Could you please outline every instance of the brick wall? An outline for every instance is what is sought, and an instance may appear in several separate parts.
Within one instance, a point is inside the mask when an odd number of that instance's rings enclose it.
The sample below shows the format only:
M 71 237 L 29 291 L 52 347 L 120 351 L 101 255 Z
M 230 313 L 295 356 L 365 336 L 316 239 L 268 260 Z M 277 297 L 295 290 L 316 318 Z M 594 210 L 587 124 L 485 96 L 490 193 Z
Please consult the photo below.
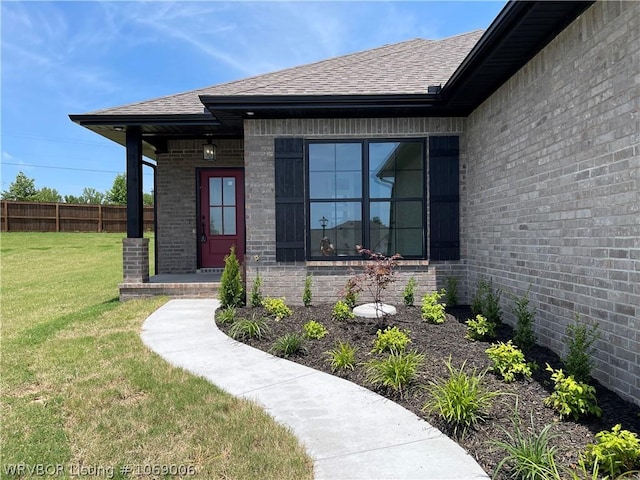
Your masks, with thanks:
M 622 395 L 640 404 L 640 49 L 640 2 L 597 2 L 546 47 L 468 118 L 466 140 L 466 232 L 470 280 L 473 286 L 480 276 L 492 277 L 495 284 L 504 289 L 503 308 L 509 321 L 513 321 L 508 293 L 522 294 L 531 286 L 530 298 L 538 309 L 536 330 L 540 341 L 562 355 L 565 350 L 565 327 L 578 313 L 583 322 L 599 322 L 601 337 L 597 344 L 597 365 L 593 376 Z
M 325 301 L 334 303 L 351 272 L 360 270 L 363 262 L 302 262 L 295 264 L 283 264 L 275 261 L 275 204 L 274 181 L 274 137 L 334 138 L 338 139 L 353 138 L 415 137 L 422 138 L 431 134 L 459 134 L 463 131 L 465 120 L 460 118 L 396 118 L 392 119 L 298 119 L 276 120 L 246 120 L 244 125 L 245 133 L 245 163 L 247 242 L 247 288 L 250 289 L 258 270 L 263 280 L 263 294 L 273 296 L 286 296 L 288 303 L 301 304 L 305 277 L 308 273 L 314 277 L 312 293 L 315 302 Z M 436 263 L 403 261 L 396 282 L 386 293 L 385 299 L 394 303 L 402 303 L 402 291 L 411 275 L 415 277 L 419 285 L 416 294 L 421 295 L 443 285 L 443 276 L 438 277 L 438 272 L 459 277 L 460 290 L 465 296 L 466 284 L 466 270 L 463 261 L 457 262 L 442 262 Z M 465 180 L 462 174 L 461 179 L 463 189 Z
M 181 140 L 169 141 L 168 153 L 158 155 L 156 176 L 158 228 L 157 238 L 158 252 L 157 272 L 161 274 L 166 273 L 194 273 L 197 267 L 196 178 L 196 168 L 206 168 L 236 166 L 243 166 L 243 140 L 216 140 L 217 150 L 217 162 L 207 162 L 202 159 L 202 146 L 205 140 Z

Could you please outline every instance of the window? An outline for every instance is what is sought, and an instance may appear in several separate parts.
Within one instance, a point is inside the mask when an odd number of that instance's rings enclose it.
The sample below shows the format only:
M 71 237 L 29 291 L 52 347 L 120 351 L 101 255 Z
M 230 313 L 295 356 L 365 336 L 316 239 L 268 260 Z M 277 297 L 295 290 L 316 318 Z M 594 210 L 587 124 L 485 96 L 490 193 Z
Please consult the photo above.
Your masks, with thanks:
M 359 244 L 386 255 L 399 253 L 406 258 L 425 258 L 425 229 L 424 142 L 419 140 L 385 141 L 364 140 L 355 142 L 331 142 L 309 141 L 307 145 L 307 185 L 308 215 L 307 258 L 348 257 L 358 257 L 354 247 Z

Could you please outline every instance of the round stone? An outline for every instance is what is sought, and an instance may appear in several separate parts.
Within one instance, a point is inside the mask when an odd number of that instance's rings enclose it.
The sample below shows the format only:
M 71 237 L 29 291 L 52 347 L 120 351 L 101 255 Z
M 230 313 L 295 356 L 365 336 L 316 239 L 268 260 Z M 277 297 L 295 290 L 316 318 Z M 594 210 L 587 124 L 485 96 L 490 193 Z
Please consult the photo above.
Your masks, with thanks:
M 377 304 L 377 309 L 375 303 L 369 303 L 361 305 L 354 308 L 353 311 L 354 314 L 359 317 L 370 318 L 379 318 L 385 315 L 394 315 L 398 312 L 395 307 L 384 303 Z

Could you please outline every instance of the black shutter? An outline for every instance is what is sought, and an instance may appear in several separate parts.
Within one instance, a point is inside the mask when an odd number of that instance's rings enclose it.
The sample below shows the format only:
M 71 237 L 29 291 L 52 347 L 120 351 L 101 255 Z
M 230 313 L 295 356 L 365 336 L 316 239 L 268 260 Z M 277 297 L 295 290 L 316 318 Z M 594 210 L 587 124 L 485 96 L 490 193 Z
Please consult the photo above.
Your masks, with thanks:
M 429 138 L 429 190 L 430 212 L 430 260 L 460 260 L 460 246 L 459 189 L 459 136 L 435 136 Z
M 287 262 L 304 261 L 305 257 L 304 250 L 304 234 L 305 230 L 304 217 L 304 146 L 303 139 L 295 138 L 275 138 L 275 186 L 276 220 L 276 260 L 280 262 Z

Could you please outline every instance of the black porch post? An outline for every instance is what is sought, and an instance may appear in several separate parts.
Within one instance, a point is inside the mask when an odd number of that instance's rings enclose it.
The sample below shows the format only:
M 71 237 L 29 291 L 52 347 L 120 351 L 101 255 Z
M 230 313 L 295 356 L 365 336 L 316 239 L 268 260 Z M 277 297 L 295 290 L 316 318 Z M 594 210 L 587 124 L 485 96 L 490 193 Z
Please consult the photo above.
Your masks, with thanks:
M 143 238 L 143 214 L 142 155 L 142 140 L 140 127 L 128 127 L 126 133 L 126 165 L 127 195 L 127 238 Z

